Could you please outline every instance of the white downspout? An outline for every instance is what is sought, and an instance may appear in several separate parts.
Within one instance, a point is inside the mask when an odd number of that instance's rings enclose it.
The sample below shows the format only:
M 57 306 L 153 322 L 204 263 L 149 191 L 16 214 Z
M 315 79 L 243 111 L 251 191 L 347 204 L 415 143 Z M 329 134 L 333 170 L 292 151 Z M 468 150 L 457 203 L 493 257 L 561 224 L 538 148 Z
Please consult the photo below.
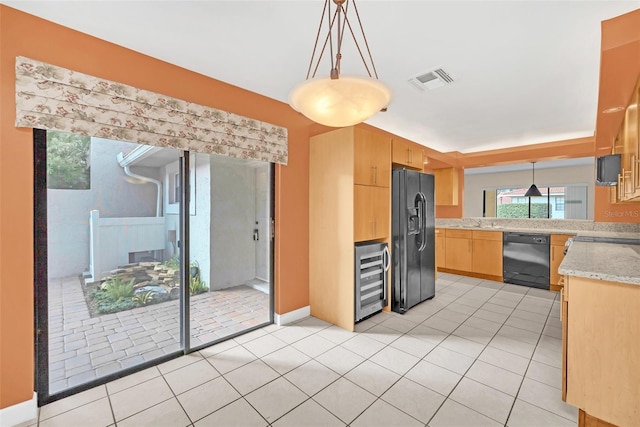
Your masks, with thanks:
M 162 209 L 162 183 L 158 180 L 152 178 L 139 175 L 132 172 L 129 167 L 124 161 L 124 157 L 121 151 L 117 156 L 118 162 L 123 169 L 126 175 L 133 178 L 139 179 L 145 182 L 154 183 L 157 187 L 157 196 L 156 217 L 161 217 Z

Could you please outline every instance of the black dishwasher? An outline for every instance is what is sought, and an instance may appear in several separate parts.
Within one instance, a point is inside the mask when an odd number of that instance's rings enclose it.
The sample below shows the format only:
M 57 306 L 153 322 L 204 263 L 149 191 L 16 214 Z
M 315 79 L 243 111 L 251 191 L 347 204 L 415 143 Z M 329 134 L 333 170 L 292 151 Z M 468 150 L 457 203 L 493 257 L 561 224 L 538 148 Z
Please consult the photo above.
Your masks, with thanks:
M 544 289 L 549 289 L 550 285 L 550 236 L 542 234 L 509 232 L 503 233 L 503 282 L 508 283 Z

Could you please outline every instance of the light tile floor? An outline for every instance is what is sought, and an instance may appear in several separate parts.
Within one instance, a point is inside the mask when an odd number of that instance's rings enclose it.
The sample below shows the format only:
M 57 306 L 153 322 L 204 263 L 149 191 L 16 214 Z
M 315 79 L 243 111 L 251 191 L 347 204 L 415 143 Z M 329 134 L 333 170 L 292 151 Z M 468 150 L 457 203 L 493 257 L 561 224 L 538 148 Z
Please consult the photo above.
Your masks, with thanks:
M 353 334 L 312 317 L 284 327 L 271 325 L 239 337 L 42 407 L 39 412 L 39 426 L 265 426 L 342 425 L 361 426 L 576 426 L 577 409 L 561 401 L 561 343 L 558 293 L 446 274 L 439 274 L 436 297 L 413 308 L 407 314 L 381 313 L 358 324 Z

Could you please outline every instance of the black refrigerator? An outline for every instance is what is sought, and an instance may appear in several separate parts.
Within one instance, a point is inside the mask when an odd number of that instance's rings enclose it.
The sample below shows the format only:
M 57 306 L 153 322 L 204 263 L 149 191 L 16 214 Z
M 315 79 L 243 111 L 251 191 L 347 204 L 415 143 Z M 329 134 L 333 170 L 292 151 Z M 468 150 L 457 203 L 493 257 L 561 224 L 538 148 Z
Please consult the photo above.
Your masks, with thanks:
M 403 169 L 397 169 L 392 171 L 392 302 L 391 307 L 394 312 L 403 313 L 419 303 L 435 296 L 435 231 L 434 208 L 434 175 Z

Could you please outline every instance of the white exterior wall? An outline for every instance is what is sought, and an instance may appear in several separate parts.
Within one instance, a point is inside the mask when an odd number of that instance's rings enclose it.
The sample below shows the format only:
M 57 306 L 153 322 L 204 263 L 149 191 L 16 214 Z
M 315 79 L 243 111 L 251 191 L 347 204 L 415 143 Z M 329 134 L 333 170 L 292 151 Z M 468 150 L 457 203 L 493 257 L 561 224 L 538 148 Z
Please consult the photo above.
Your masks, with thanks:
M 119 152 L 130 150 L 135 144 L 92 137 L 90 154 L 91 176 L 91 188 L 87 190 L 47 190 L 48 244 L 48 274 L 50 278 L 56 278 L 80 274 L 89 267 L 89 218 L 91 210 L 99 210 L 101 218 L 155 216 L 157 187 L 153 184 L 133 184 L 127 181 L 123 169 L 119 166 L 116 157 Z M 160 178 L 158 168 L 135 168 L 131 171 L 157 179 Z
M 256 244 L 253 239 L 253 230 L 255 225 L 256 211 L 256 194 L 255 190 L 256 170 L 236 160 L 216 159 L 211 166 L 211 289 L 221 289 L 239 285 L 256 277 Z
M 483 195 L 483 190 L 502 188 L 528 188 L 531 184 L 532 174 L 531 170 L 509 172 L 465 175 L 464 188 L 464 196 L 463 217 L 482 217 Z M 590 165 L 581 165 L 571 167 L 536 169 L 535 174 L 535 182 L 538 187 L 548 187 L 579 184 L 588 186 L 587 195 L 586 219 L 593 219 L 594 213 L 594 166 Z M 574 204 L 574 209 L 583 209 L 585 208 Z M 567 208 L 565 199 L 565 210 Z
M 256 268 L 255 277 L 270 282 L 270 260 L 269 256 L 270 244 L 270 224 L 269 173 L 268 164 L 255 168 L 256 209 L 256 220 L 258 223 L 259 240 L 255 246 Z
M 190 158 L 195 160 L 195 189 L 192 184 L 192 196 L 196 195 L 191 202 L 190 223 L 190 248 L 189 246 L 191 262 L 197 261 L 200 271 L 200 278 L 205 281 L 208 287 L 212 282 L 210 257 L 211 239 L 211 207 L 212 203 L 211 186 L 211 165 L 210 156 L 206 154 L 198 154 Z

